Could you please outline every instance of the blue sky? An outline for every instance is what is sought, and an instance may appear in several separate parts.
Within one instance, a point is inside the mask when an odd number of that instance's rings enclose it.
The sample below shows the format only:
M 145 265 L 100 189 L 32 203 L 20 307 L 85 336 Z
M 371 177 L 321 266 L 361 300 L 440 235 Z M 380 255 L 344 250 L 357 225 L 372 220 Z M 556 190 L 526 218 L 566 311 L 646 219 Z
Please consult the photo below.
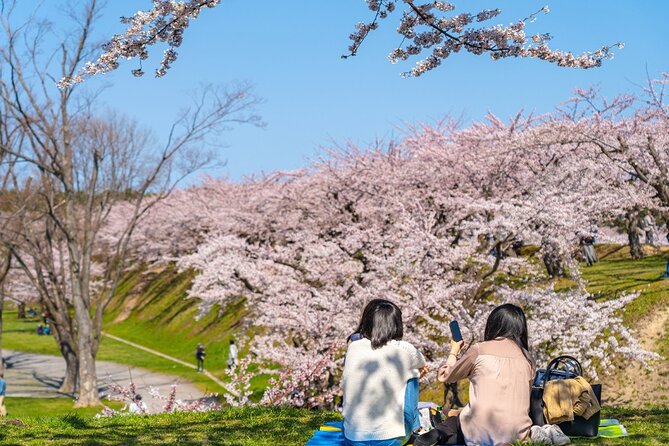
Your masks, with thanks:
M 569 98 L 573 88 L 597 84 L 608 95 L 639 89 L 648 72 L 652 77 L 668 70 L 666 20 L 669 15 L 669 2 L 662 0 L 627 1 L 607 0 L 522 0 L 452 0 L 460 12 L 499 7 L 504 13 L 492 21 L 508 23 L 548 5 L 552 11 L 528 25 L 528 33 L 548 32 L 554 35 L 553 47 L 579 52 L 622 41 L 626 46 L 600 68 L 588 70 L 564 69 L 541 61 L 521 59 L 492 61 L 487 57 L 462 53 L 446 60 L 441 67 L 419 78 L 403 79 L 399 74 L 414 64 L 391 65 L 386 56 L 400 41 L 394 30 L 399 18 L 396 14 L 382 23 L 382 29 L 370 36 L 356 58 L 340 59 L 349 44 L 348 36 L 356 23 L 371 17 L 363 0 L 343 0 L 329 1 L 223 0 L 216 9 L 205 11 L 186 33 L 178 61 L 165 78 L 157 79 L 150 75 L 163 48 L 154 49 L 155 56 L 145 65 L 146 77 L 134 79 L 129 70 L 138 66 L 136 61 L 125 62 L 117 72 L 92 81 L 91 88 L 107 85 L 100 99 L 110 107 L 132 116 L 154 130 L 160 139 L 181 106 L 188 104 L 188 94 L 201 82 L 223 83 L 238 79 L 254 83 L 256 93 L 267 100 L 258 110 L 267 123 L 266 129 L 240 128 L 223 135 L 226 146 L 221 154 L 228 164 L 211 174 L 237 179 L 252 173 L 301 168 L 323 146 L 350 141 L 363 145 L 373 141 L 398 137 L 405 123 L 434 122 L 446 116 L 463 116 L 469 121 L 480 119 L 489 111 L 506 118 L 521 109 L 539 113 L 551 110 L 556 104 Z M 150 0 L 110 0 L 96 29 L 98 38 L 122 31 L 117 17 L 150 7 Z M 20 0 L 21 7 L 39 3 L 35 0 Z M 50 16 L 57 24 L 62 18 L 56 12 Z M 59 1 L 45 0 L 47 8 Z

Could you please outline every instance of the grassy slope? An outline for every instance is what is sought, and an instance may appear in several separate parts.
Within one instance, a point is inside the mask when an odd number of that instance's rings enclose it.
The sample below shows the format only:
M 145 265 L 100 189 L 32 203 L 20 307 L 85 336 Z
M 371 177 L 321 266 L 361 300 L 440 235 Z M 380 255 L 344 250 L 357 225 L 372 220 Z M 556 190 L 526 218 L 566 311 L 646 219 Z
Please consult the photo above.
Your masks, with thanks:
M 669 279 L 662 277 L 669 255 L 666 251 L 652 255 L 640 260 L 630 260 L 627 248 L 611 245 L 602 245 L 597 247 L 601 261 L 591 267 L 584 266 L 582 270 L 583 276 L 588 283 L 588 290 L 599 298 L 606 299 L 625 293 L 640 292 L 640 296 L 625 308 L 623 316 L 626 325 L 633 327 L 638 325 L 642 320 L 651 316 L 655 310 L 669 307 Z M 669 355 L 669 326 L 667 326 L 657 346 L 658 352 L 664 356 Z
M 47 418 L 26 418 L 23 426 L 8 424 L 0 428 L 0 442 L 5 445 L 27 444 L 72 445 L 191 445 L 214 444 L 248 446 L 293 446 L 304 445 L 316 429 L 326 421 L 341 419 L 338 413 L 278 408 L 249 408 L 245 409 L 233 409 L 205 414 L 178 414 L 147 416 L 129 416 L 110 419 L 97 419 L 77 414 Z M 630 412 L 625 410 L 607 409 L 603 416 L 621 419 L 632 434 L 628 438 L 605 440 L 575 439 L 574 444 L 625 445 L 669 445 L 669 409 L 653 409 Z
M 156 271 L 137 270 L 125 276 L 106 314 L 104 329 L 109 333 L 149 347 L 193 364 L 196 342 L 203 342 L 207 350 L 206 369 L 225 380 L 225 364 L 229 342 L 246 310 L 242 300 L 221 313 L 217 307 L 198 321 L 197 301 L 184 299 L 192 277 L 191 273 L 177 273 L 172 266 L 164 270 Z M 669 304 L 669 280 L 661 278 L 666 262 L 665 254 L 657 254 L 638 261 L 629 259 L 626 246 L 598 245 L 598 251 L 602 261 L 592 267 L 583 267 L 583 275 L 589 284 L 588 289 L 602 299 L 608 299 L 622 292 L 642 291 L 642 295 L 625 310 L 624 318 L 629 325 L 635 324 L 658 308 Z M 118 362 L 176 375 L 195 383 L 205 390 L 220 391 L 210 380 L 193 370 L 122 344 L 108 338 L 103 338 L 98 359 Z M 5 348 L 58 355 L 55 343 L 49 337 L 37 337 L 34 332 L 37 321 L 18 321 L 9 313 L 6 318 L 5 334 L 3 344 Z M 669 329 L 657 349 L 663 354 L 669 354 Z M 263 379 L 253 384 L 256 391 L 263 387 Z

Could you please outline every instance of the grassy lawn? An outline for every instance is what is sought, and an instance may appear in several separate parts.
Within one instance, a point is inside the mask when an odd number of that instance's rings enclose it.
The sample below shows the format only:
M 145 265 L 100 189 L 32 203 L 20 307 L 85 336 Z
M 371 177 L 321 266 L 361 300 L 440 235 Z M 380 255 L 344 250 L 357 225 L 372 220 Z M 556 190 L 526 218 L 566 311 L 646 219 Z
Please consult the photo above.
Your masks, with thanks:
M 21 420 L 24 425 L 6 424 L 0 428 L 0 442 L 4 445 L 33 444 L 54 445 L 205 445 L 210 444 L 248 446 L 303 446 L 316 429 L 326 421 L 339 420 L 341 416 L 334 412 L 281 408 L 248 408 L 244 409 L 232 409 L 204 414 L 177 414 L 146 416 L 130 416 L 107 419 L 95 419 L 86 413 L 76 413 L 47 417 L 25 417 Z M 599 445 L 669 445 L 669 409 L 658 409 L 629 411 L 624 409 L 605 409 L 604 416 L 617 418 L 625 425 L 630 433 L 630 437 L 618 439 L 574 439 L 574 443 L 580 445 L 594 444 Z
M 117 294 L 106 311 L 103 330 L 111 334 L 158 351 L 195 365 L 194 353 L 198 342 L 203 342 L 207 353 L 205 368 L 219 378 L 225 381 L 226 362 L 230 339 L 234 337 L 238 324 L 246 311 L 243 299 L 223 312 L 216 308 L 198 320 L 197 302 L 186 298 L 186 292 L 191 283 L 192 273 L 178 274 L 172 266 L 162 271 L 150 272 L 139 269 L 127 274 L 119 286 Z M 157 372 L 175 375 L 196 385 L 206 392 L 221 393 L 221 389 L 211 380 L 194 370 L 103 336 L 97 359 L 103 361 L 108 361 L 145 368 Z M 58 347 L 51 336 L 36 336 L 36 327 L 41 318 L 18 320 L 15 311 L 8 310 L 4 314 L 3 348 L 13 350 L 52 355 L 59 355 Z M 260 396 L 267 383 L 268 376 L 260 376 L 252 382 L 256 397 Z
M 99 408 L 87 408 L 73 409 L 73 400 L 68 398 L 34 398 L 10 397 L 5 400 L 5 405 L 8 411 L 8 419 L 18 419 L 22 420 L 35 419 L 45 420 L 57 417 L 72 415 L 83 417 L 92 417 L 102 410 Z M 112 401 L 105 401 L 105 404 L 115 409 L 120 409 L 124 404 L 120 402 Z
M 233 409 L 202 414 L 177 414 L 146 416 L 129 416 L 106 419 L 96 419 L 76 414 L 47 418 L 25 418 L 22 426 L 7 424 L 0 428 L 0 443 L 7 445 L 39 444 L 44 445 L 201 445 L 207 444 L 260 446 L 265 445 L 279 446 L 304 445 L 316 429 L 326 421 L 338 419 L 337 413 L 287 409 L 249 408 L 251 409 Z

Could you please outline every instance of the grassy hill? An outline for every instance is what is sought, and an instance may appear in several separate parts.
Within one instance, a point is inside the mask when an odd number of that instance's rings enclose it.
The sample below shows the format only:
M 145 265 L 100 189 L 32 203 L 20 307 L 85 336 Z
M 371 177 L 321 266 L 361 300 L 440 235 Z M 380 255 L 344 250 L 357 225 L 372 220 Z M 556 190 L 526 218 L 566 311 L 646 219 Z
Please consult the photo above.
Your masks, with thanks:
M 173 266 L 151 269 L 139 268 L 126 274 L 105 316 L 103 329 L 109 333 L 193 364 L 196 344 L 201 341 L 207 349 L 206 369 L 224 381 L 229 340 L 234 337 L 242 319 L 249 314 L 243 299 L 225 309 L 216 308 L 198 320 L 197 302 L 186 298 L 186 292 L 191 282 L 193 272 L 178 273 Z M 626 292 L 640 291 L 642 295 L 625 310 L 624 319 L 629 326 L 638 330 L 644 339 L 644 346 L 669 357 L 669 316 L 663 309 L 669 308 L 669 280 L 662 277 L 669 252 L 656 251 L 642 260 L 630 260 L 627 248 L 614 245 L 599 245 L 597 249 L 601 259 L 599 263 L 591 267 L 584 266 L 582 270 L 590 291 L 599 299 L 605 300 Z M 220 392 L 220 388 L 204 376 L 191 369 L 107 338 L 103 338 L 98 359 L 113 361 L 180 376 L 195 383 L 205 390 Z M 58 355 L 55 344 L 49 337 L 37 337 L 34 333 L 36 321 L 19 321 L 7 313 L 3 348 Z M 657 389 L 641 389 L 616 402 L 627 405 L 632 403 L 633 395 L 642 406 L 646 401 L 666 404 L 669 393 L 669 370 L 662 367 L 654 378 Z M 627 387 L 638 384 L 617 375 L 607 386 Z M 254 381 L 254 389 L 259 392 L 264 386 L 265 379 Z M 631 371 L 646 376 L 646 372 L 632 367 Z M 621 364 L 619 375 L 627 371 L 626 364 Z M 570 286 L 569 281 L 562 280 L 560 286 Z

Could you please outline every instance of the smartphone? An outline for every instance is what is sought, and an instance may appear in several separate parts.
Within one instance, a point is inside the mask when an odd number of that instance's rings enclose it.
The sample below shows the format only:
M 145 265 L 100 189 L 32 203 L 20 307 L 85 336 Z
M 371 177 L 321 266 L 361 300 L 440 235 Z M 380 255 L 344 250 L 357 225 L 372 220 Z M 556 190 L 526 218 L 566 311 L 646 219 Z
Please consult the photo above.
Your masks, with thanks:
M 462 336 L 458 322 L 455 320 L 449 323 L 449 327 L 451 332 L 452 337 L 451 335 L 453 341 L 458 342 L 462 340 Z

